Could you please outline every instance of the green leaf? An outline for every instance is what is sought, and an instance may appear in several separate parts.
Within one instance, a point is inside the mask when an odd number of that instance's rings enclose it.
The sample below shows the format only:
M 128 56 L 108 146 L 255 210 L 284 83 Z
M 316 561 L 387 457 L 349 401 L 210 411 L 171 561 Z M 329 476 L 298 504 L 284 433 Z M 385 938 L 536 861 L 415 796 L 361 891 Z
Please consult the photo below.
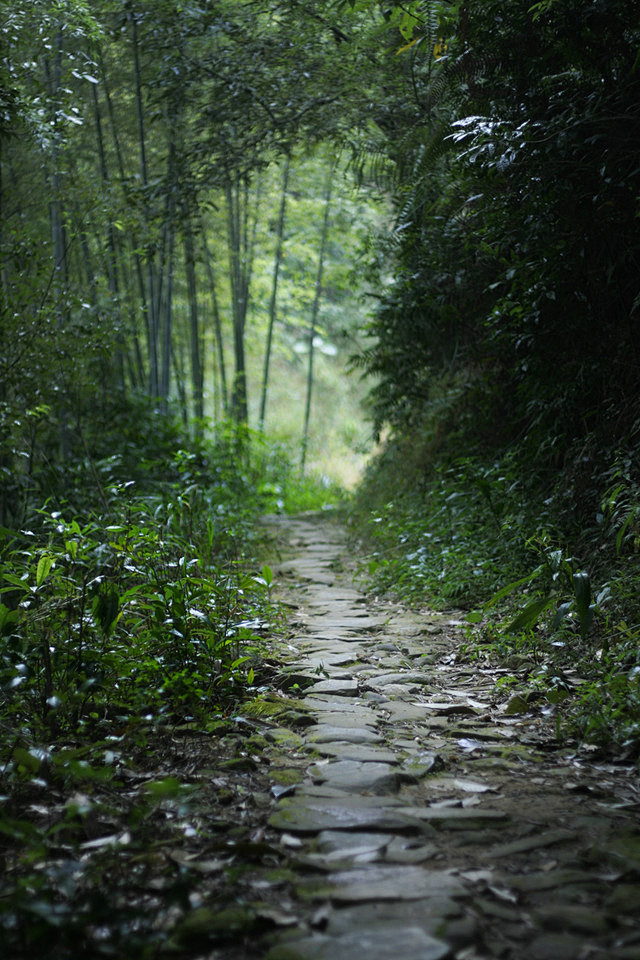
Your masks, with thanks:
M 70 760 L 65 764 L 65 768 L 75 779 L 92 782 L 108 782 L 112 780 L 113 776 L 112 770 L 106 767 L 101 767 L 93 765 L 86 760 Z
M 483 610 L 486 610 L 495 604 L 521 586 L 530 583 L 540 575 L 544 569 L 544 565 L 539 565 L 530 573 L 520 579 L 509 584 L 502 588 L 484 605 Z
M 515 632 L 528 629 L 534 626 L 542 614 L 553 605 L 555 601 L 553 597 L 542 597 L 530 601 L 520 613 L 510 622 L 506 628 L 507 632 Z
M 27 582 L 13 574 L 9 573 L 3 573 L 3 582 L 11 584 L 26 593 L 28 593 L 30 588 Z M 10 592 L 5 588 L 3 587 L 3 592 Z
M 560 688 L 554 688 L 548 690 L 545 694 L 547 701 L 552 704 L 556 704 L 561 702 L 571 696 L 570 691 Z
M 588 608 L 591 602 L 591 588 L 589 574 L 585 571 L 580 571 L 573 574 L 573 581 L 576 600 L 579 612 L 581 613 Z
M 119 597 L 117 589 L 112 585 L 106 585 L 101 591 L 95 603 L 93 612 L 96 619 L 103 632 L 106 634 L 117 620 L 119 613 Z
M 467 614 L 465 618 L 467 623 L 476 624 L 482 622 L 483 618 L 483 611 L 472 611 Z
M 79 544 L 77 540 L 66 540 L 65 543 L 65 548 L 69 554 L 72 560 L 76 561 Z
M 39 559 L 36 572 L 36 586 L 40 587 L 48 576 L 55 562 L 55 558 L 45 554 Z
M 153 796 L 158 799 L 169 797 L 175 797 L 181 789 L 181 783 L 176 777 L 167 777 L 162 780 L 149 782 L 146 786 L 146 790 Z
M 264 565 L 262 569 L 262 576 L 267 586 L 271 585 L 273 581 L 273 571 L 268 565 Z
M 19 619 L 19 611 L 10 609 L 4 604 L 0 603 L 0 634 L 9 626 Z
M 517 694 L 511 697 L 504 711 L 505 716 L 511 716 L 525 714 L 532 708 L 524 697 Z
M 570 611 L 573 605 L 572 601 L 561 603 L 555 614 L 553 621 L 553 628 L 557 629 L 566 617 Z
M 29 772 L 34 774 L 38 772 L 42 764 L 42 758 L 35 755 L 26 749 L 20 747 L 16 747 L 13 752 L 13 758 L 17 763 L 23 767 Z
M 5 817 L 0 822 L 0 834 L 30 846 L 30 856 L 33 856 L 36 851 L 34 845 L 42 840 L 42 831 L 26 820 L 11 820 Z
M 423 38 L 419 37 L 415 38 L 408 43 L 399 48 L 396 52 L 396 55 L 399 55 L 405 52 L 421 42 Z
M 616 551 L 619 557 L 621 553 L 626 533 L 631 524 L 636 518 L 636 511 L 634 507 L 629 513 L 619 530 L 616 537 Z

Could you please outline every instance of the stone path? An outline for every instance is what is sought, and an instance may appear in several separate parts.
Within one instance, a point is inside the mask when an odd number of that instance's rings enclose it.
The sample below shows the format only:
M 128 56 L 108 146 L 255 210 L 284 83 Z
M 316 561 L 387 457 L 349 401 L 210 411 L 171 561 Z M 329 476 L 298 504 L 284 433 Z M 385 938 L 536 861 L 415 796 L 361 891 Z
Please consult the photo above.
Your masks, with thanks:
M 311 517 L 273 519 L 289 548 L 277 574 L 281 595 L 291 608 L 292 636 L 273 657 L 281 694 L 265 699 L 265 736 L 274 746 L 271 772 L 276 803 L 268 824 L 290 857 L 293 880 L 282 907 L 286 919 L 265 949 L 266 960 L 487 960 L 498 957 L 507 960 L 640 960 L 640 836 L 637 768 L 594 761 L 575 747 L 560 749 L 539 705 L 522 705 L 529 713 L 517 714 L 495 690 L 496 673 L 460 657 L 461 630 L 454 617 L 438 614 L 409 614 L 393 606 L 369 605 L 353 585 L 343 531 L 328 519 Z

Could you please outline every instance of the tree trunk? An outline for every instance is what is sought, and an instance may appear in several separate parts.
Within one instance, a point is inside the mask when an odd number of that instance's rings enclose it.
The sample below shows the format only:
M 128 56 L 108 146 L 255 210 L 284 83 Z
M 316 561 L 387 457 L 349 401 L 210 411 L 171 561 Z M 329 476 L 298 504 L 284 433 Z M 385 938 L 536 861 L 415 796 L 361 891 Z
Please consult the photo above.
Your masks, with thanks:
M 241 183 L 237 175 L 234 181 L 228 178 L 225 189 L 228 217 L 228 242 L 235 364 L 234 379 L 231 398 L 231 415 L 236 423 L 247 425 L 248 416 L 247 385 L 245 354 L 245 327 L 248 308 L 254 249 L 260 201 L 260 184 L 257 188 L 253 223 L 250 230 L 249 188 L 247 180 Z
M 50 202 L 49 206 L 53 264 L 52 288 L 54 297 L 54 308 L 59 329 L 64 328 L 68 319 L 68 299 L 67 295 L 68 277 L 67 247 L 62 200 L 62 191 L 60 171 L 60 139 L 58 112 L 62 81 L 62 45 L 63 39 L 62 26 L 56 33 L 55 49 L 52 62 L 45 58 L 44 64 L 52 112 L 51 123 L 53 133 L 50 159 L 49 184 Z M 63 463 L 69 456 L 68 411 L 62 402 L 58 408 L 60 431 L 60 456 Z
M 264 432 L 269 373 L 273 332 L 275 322 L 279 273 L 282 259 L 283 239 L 287 197 L 287 192 L 290 169 L 290 157 L 287 155 L 283 176 L 282 191 L 276 237 L 276 248 L 274 258 L 274 270 L 272 288 L 269 309 L 269 316 L 267 336 L 265 351 L 264 366 L 259 417 L 259 432 Z
M 203 387 L 204 383 L 202 358 L 203 346 L 201 340 L 198 305 L 195 260 L 195 247 L 191 219 L 188 211 L 185 217 L 184 234 L 184 248 L 190 323 L 190 342 L 191 370 L 194 414 L 196 419 L 195 431 L 197 436 L 201 436 L 203 428 L 204 410 Z
M 153 251 L 148 237 L 147 250 L 147 342 L 149 358 L 149 377 L 148 388 L 151 396 L 158 396 L 159 387 L 158 340 L 159 329 L 156 290 L 156 275 Z M 133 51 L 135 95 L 141 180 L 143 189 L 148 189 L 148 173 L 144 117 L 144 108 L 140 62 L 139 40 L 135 12 L 130 15 Z M 151 230 L 151 217 L 148 215 L 147 224 Z
M 322 282 L 328 234 L 329 216 L 335 168 L 333 164 L 329 169 L 325 193 L 325 205 L 318 263 L 315 285 L 314 301 L 312 307 L 309 335 L 309 354 L 307 378 L 307 387 L 303 433 L 301 448 L 301 472 L 304 473 L 308 446 L 311 405 L 313 382 L 314 350 L 314 341 L 322 289 Z
M 174 372 L 174 379 L 178 395 L 183 425 L 187 428 L 188 422 L 188 408 L 185 384 L 184 360 L 182 354 L 182 350 L 176 347 L 174 338 L 172 337 L 171 351 L 172 361 Z
M 98 88 L 98 84 L 91 82 L 95 127 L 101 178 L 103 186 L 107 191 L 110 178 L 106 157 Z M 116 303 L 119 298 L 119 283 L 117 253 L 117 245 L 114 227 L 110 217 L 107 227 L 107 279 L 112 302 Z M 125 359 L 126 347 L 123 335 L 119 331 L 117 340 L 116 367 L 119 374 L 120 386 L 124 388 L 125 378 Z
M 117 234 L 113 230 L 114 248 L 114 263 L 118 262 L 118 252 L 120 252 L 122 279 L 125 290 L 124 299 L 128 306 L 127 312 L 130 323 L 130 331 L 133 342 L 134 360 L 127 358 L 133 386 L 143 388 L 148 376 L 145 366 L 138 330 L 138 312 L 133 289 L 135 285 L 122 257 L 122 248 L 117 238 Z M 104 59 L 99 50 L 97 54 L 99 64 L 116 159 L 120 184 L 126 201 L 128 200 L 126 187 L 125 168 L 108 80 Z M 142 315 L 146 317 L 147 311 L 147 301 L 141 260 L 139 255 L 137 238 L 134 234 L 130 239 L 137 284 L 139 292 L 139 299 Z
M 228 397 L 227 380 L 221 320 L 217 295 L 216 278 L 212 260 L 206 238 L 206 234 L 203 229 L 203 251 L 211 295 L 214 326 L 214 333 L 216 342 L 220 380 L 220 388 L 222 412 L 225 417 L 228 412 Z
M 170 214 L 167 226 L 169 236 L 168 243 L 167 284 L 163 315 L 162 338 L 162 348 L 160 374 L 160 394 L 166 407 L 169 395 L 170 385 L 171 351 L 173 316 L 172 306 L 173 300 L 174 252 L 175 246 L 175 230 L 172 217 Z

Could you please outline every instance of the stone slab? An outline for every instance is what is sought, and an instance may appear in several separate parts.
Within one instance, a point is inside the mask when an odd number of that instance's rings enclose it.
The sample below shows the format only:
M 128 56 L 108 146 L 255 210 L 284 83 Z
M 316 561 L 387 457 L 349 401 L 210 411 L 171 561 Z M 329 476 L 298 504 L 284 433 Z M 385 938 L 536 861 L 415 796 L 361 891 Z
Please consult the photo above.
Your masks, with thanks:
M 374 927 L 365 930 L 354 930 L 344 933 L 338 937 L 320 936 L 307 938 L 273 947 L 264 960 L 355 960 L 359 958 L 367 960 L 440 960 L 451 955 L 448 945 L 432 937 L 419 927 L 410 926 L 399 929 L 384 926 Z
M 320 833 L 315 842 L 316 849 L 322 853 L 331 853 L 352 854 L 363 849 L 372 849 L 379 850 L 391 843 L 394 838 L 392 834 L 356 832 L 349 834 L 341 831 L 327 830 Z
M 347 728 L 355 732 L 360 729 L 366 729 L 375 730 L 376 717 L 363 712 L 340 712 L 336 711 L 321 714 L 319 723 L 324 726 Z M 313 718 L 314 724 L 316 715 L 312 710 L 309 715 Z
M 313 592 L 312 602 L 317 603 L 324 603 L 331 604 L 336 602 L 341 603 L 362 604 L 366 603 L 366 598 L 355 589 L 344 586 L 339 586 L 331 588 L 322 588 Z
M 398 788 L 399 774 L 397 770 L 389 764 L 380 762 L 361 762 L 353 760 L 340 760 L 332 762 L 312 765 L 307 772 L 314 780 L 325 782 L 348 793 L 369 792 L 381 795 L 395 792 Z
M 269 819 L 269 823 L 273 828 L 298 833 L 319 833 L 327 829 L 377 831 L 419 832 L 422 826 L 420 821 L 405 814 L 398 814 L 395 808 L 388 805 L 381 807 L 379 798 L 352 797 L 334 798 L 306 798 L 296 797 L 283 799 Z M 365 802 L 371 799 L 375 800 L 375 805 Z
M 400 808 L 401 812 L 412 819 L 416 819 L 449 829 L 474 829 L 480 827 L 485 827 L 506 822 L 510 819 L 508 814 L 501 811 L 489 809 L 479 809 L 475 807 L 411 807 L 407 806 Z
M 338 741 L 347 741 L 353 744 L 369 744 L 382 742 L 382 737 L 373 730 L 366 726 L 359 727 L 351 726 L 339 726 L 319 723 L 307 734 L 306 739 L 308 743 L 326 743 Z
M 324 756 L 334 757 L 341 760 L 350 760 L 359 761 L 363 763 L 374 762 L 397 764 L 398 760 L 394 752 L 385 748 L 345 742 L 334 742 L 326 743 L 314 742 L 312 749 Z
M 361 798 L 371 798 L 378 795 L 361 793 L 359 794 L 349 794 L 341 788 L 333 786 L 327 783 L 306 782 L 297 786 L 295 793 L 296 797 L 303 801 L 332 800 L 337 802 L 341 802 L 348 798 L 354 797 Z M 390 795 L 385 798 L 385 802 L 390 799 Z
M 426 673 L 410 671 L 397 671 L 382 674 L 375 676 L 374 680 L 376 685 L 385 686 L 389 684 L 399 684 L 403 685 L 408 684 L 422 686 L 429 684 L 433 684 L 433 677 Z
M 425 721 L 428 716 L 427 712 L 423 706 L 417 703 L 400 700 L 390 700 L 384 703 L 384 711 L 390 714 L 389 720 L 394 722 L 411 721 Z M 386 693 L 392 692 L 388 688 L 384 688 Z
M 330 694 L 343 697 L 348 696 L 352 697 L 358 695 L 358 684 L 357 680 L 346 678 L 337 679 L 331 678 L 317 682 L 308 688 L 307 695 L 312 694 Z
M 583 949 L 585 940 L 567 934 L 555 933 L 549 933 L 541 936 L 532 942 L 528 949 L 531 960 L 573 960 L 581 955 L 585 956 Z
M 371 685 L 377 690 L 384 694 L 388 699 L 393 700 L 407 698 L 418 693 L 420 689 L 420 685 L 409 682 L 405 684 L 397 683 L 390 683 L 376 687 L 376 682 L 375 677 L 369 677 L 367 683 Z M 423 712 L 422 717 L 427 716 Z
M 313 710 L 365 715 L 373 721 L 377 718 L 377 714 L 373 707 L 369 704 L 349 697 L 333 696 L 328 693 L 305 693 L 305 708 Z
M 297 889 L 302 896 L 312 895 L 311 899 L 328 898 L 335 903 L 356 903 L 372 901 L 408 901 L 421 900 L 430 896 L 463 897 L 466 891 L 460 880 L 445 870 L 430 870 L 420 866 L 370 863 L 363 866 L 331 873 L 318 881 L 314 880 L 309 883 L 302 883 Z
M 432 859 L 441 851 L 434 843 L 422 843 L 406 837 L 396 836 L 388 846 L 384 849 L 382 858 L 385 862 L 409 865 L 410 864 L 419 864 Z
M 361 616 L 355 615 L 341 615 L 339 616 L 327 615 L 321 617 L 315 616 L 307 622 L 310 632 L 322 631 L 343 631 L 348 630 L 356 632 L 361 632 L 381 629 L 385 624 L 385 620 L 382 618 L 367 616 L 366 613 Z
M 353 664 L 357 656 L 357 651 L 350 645 L 346 647 L 341 641 L 338 649 L 334 644 L 324 649 L 320 649 L 314 645 L 309 654 L 299 659 L 296 663 L 296 668 L 306 671 L 313 670 L 335 668 L 348 665 Z
M 327 571 L 321 571 L 318 569 L 305 568 L 295 569 L 292 568 L 289 572 L 303 580 L 316 582 L 331 586 L 335 583 L 337 578 L 335 573 L 327 568 Z
M 409 782 L 415 782 L 421 779 L 438 768 L 442 763 L 441 759 L 437 753 L 429 753 L 424 751 L 420 751 L 404 760 L 401 765 L 403 773 Z
M 576 839 L 575 831 L 559 828 L 558 829 L 541 832 L 490 848 L 482 854 L 484 859 L 498 859 L 504 857 L 512 857 L 524 853 Z
M 435 919 L 439 921 L 458 918 L 464 913 L 460 901 L 449 897 L 437 895 L 417 901 L 382 901 L 378 903 L 365 903 L 342 907 L 332 913 L 329 919 L 328 930 L 331 934 L 347 932 L 351 930 L 366 929 L 379 924 L 393 926 L 397 929 L 416 925 L 420 926 Z M 396 960 L 404 960 L 399 954 Z
M 305 744 L 305 740 L 296 732 L 284 727 L 278 727 L 265 730 L 265 738 L 271 742 L 290 749 L 302 749 Z
M 424 843 L 423 838 L 377 833 L 323 831 L 318 836 L 316 842 L 317 851 L 306 856 L 302 863 L 328 871 L 335 870 L 337 865 L 350 866 L 375 862 L 400 865 L 417 865 L 433 859 L 439 852 L 439 848 L 433 843 Z

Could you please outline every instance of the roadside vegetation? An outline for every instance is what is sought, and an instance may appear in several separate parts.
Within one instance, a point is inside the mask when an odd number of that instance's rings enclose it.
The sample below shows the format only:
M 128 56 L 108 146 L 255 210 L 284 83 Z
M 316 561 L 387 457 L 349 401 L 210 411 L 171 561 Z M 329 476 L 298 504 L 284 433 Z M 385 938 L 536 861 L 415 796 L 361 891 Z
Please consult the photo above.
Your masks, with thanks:
M 606 489 L 592 525 L 568 536 L 566 518 L 544 502 L 550 492 L 533 469 L 527 483 L 520 480 L 509 455 L 500 463 L 462 455 L 452 456 L 454 438 L 444 433 L 437 439 L 443 444 L 428 469 L 411 458 L 425 453 L 412 442 L 391 441 L 382 455 L 373 461 L 351 509 L 351 521 L 365 551 L 360 570 L 371 591 L 391 594 L 419 607 L 451 610 L 467 622 L 466 653 L 479 661 L 510 668 L 509 677 L 501 677 L 497 695 L 506 701 L 517 693 L 514 712 L 543 709 L 555 719 L 560 742 L 579 742 L 620 756 L 637 757 L 640 751 L 640 605 L 638 599 L 638 565 L 632 516 L 635 508 L 627 483 L 616 482 Z
M 378 380 L 371 394 L 371 416 L 388 441 L 359 489 L 356 516 L 367 534 L 373 583 L 416 602 L 467 610 L 470 642 L 480 656 L 499 656 L 514 664 L 512 682 L 557 706 L 558 733 L 632 756 L 640 754 L 640 497 L 638 359 L 638 171 L 634 141 L 639 129 L 638 27 L 629 3 L 608 0 L 596 3 L 510 0 L 506 3 L 409 5 L 400 26 L 415 83 L 412 117 L 384 148 L 392 159 L 396 221 L 374 279 L 382 298 L 369 326 L 374 345 L 359 356 L 358 365 Z
M 181 929 L 186 910 L 198 905 L 188 901 L 187 877 L 192 896 L 203 871 L 201 851 L 206 836 L 218 852 L 232 858 L 236 843 L 248 842 L 252 821 L 242 777 L 255 770 L 253 728 L 241 709 L 258 694 L 257 672 L 264 653 L 264 639 L 278 633 L 283 618 L 271 599 L 273 548 L 261 535 L 258 520 L 265 512 L 325 506 L 328 494 L 326 484 L 298 474 L 287 451 L 229 425 L 221 425 L 212 440 L 193 442 L 175 421 L 144 408 L 145 435 L 135 437 L 136 462 L 117 469 L 115 451 L 102 462 L 67 467 L 65 491 L 29 513 L 23 529 L 1 531 L 0 792 L 2 799 L 0 917 L 6 956 L 144 956 L 173 940 L 173 955 L 200 941 L 198 930 Z M 234 896 L 214 865 L 203 872 L 216 878 L 206 897 L 222 913 Z M 237 923 L 227 916 L 216 935 L 221 942 L 238 937 Z M 200 854 L 191 865 L 183 843 L 197 834 Z M 143 408 L 129 409 L 133 427 Z

